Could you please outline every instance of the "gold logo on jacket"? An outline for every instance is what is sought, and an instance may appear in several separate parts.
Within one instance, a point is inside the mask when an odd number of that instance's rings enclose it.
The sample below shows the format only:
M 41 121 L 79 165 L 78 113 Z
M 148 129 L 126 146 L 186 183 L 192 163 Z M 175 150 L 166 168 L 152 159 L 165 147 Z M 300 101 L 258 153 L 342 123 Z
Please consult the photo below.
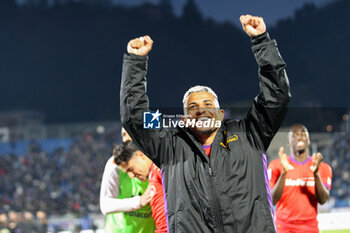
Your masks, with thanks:
M 227 148 L 227 144 L 230 142 L 239 140 L 238 139 L 238 136 L 237 135 L 233 135 L 231 136 L 226 139 L 226 143 L 224 144 L 223 142 L 219 143 L 224 147 Z

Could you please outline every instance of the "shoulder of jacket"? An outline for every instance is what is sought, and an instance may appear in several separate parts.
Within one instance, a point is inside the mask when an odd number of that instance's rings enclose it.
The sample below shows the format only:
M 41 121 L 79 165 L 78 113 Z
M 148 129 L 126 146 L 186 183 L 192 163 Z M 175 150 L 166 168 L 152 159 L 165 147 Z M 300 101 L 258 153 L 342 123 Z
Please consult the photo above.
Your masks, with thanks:
M 225 119 L 222 123 L 225 130 L 230 131 L 235 130 L 233 131 L 237 131 L 237 130 L 239 127 L 239 120 L 229 119 Z

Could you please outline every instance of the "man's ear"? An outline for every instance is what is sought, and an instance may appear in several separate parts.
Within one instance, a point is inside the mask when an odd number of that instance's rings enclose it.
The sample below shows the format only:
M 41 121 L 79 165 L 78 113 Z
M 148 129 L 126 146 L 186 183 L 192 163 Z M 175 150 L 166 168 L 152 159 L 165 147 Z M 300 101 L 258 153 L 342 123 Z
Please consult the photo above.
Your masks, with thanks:
M 135 157 L 136 156 L 142 157 L 145 155 L 139 150 L 138 150 L 134 152 Z
M 141 151 L 139 150 L 135 152 L 135 155 L 139 157 L 140 159 L 145 160 L 149 160 L 149 158 Z
M 128 164 L 124 162 L 122 162 L 119 166 L 120 169 L 125 173 L 127 173 L 127 166 Z
M 224 116 L 225 114 L 224 109 L 219 109 L 219 120 L 222 121 L 224 120 Z

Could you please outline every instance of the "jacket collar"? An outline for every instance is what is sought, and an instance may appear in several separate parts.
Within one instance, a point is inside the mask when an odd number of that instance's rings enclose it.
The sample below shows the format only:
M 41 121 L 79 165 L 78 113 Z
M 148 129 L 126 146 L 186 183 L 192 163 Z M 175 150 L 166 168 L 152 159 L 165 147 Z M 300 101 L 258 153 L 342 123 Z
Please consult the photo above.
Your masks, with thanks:
M 185 135 L 190 139 L 189 141 L 192 145 L 196 146 L 195 147 L 200 153 L 207 161 L 209 164 L 209 159 L 205 152 L 203 148 L 203 146 L 195 137 L 192 133 L 190 129 L 186 128 L 177 127 L 180 131 L 184 132 Z M 224 120 L 222 123 L 220 128 L 219 128 L 217 133 L 213 141 L 212 146 L 212 150 L 211 154 L 217 153 L 216 152 L 218 147 L 225 137 L 228 120 Z

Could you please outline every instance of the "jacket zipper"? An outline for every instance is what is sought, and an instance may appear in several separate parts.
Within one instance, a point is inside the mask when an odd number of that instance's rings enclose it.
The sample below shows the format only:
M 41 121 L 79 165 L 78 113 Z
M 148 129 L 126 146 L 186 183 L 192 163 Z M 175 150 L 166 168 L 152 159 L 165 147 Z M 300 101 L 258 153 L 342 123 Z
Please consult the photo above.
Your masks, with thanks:
M 213 175 L 212 169 L 209 165 L 208 171 L 209 173 L 210 187 L 212 199 L 214 216 L 216 231 L 220 233 L 224 233 L 223 224 L 220 208 L 219 201 L 216 193 L 214 187 L 216 186 Z

